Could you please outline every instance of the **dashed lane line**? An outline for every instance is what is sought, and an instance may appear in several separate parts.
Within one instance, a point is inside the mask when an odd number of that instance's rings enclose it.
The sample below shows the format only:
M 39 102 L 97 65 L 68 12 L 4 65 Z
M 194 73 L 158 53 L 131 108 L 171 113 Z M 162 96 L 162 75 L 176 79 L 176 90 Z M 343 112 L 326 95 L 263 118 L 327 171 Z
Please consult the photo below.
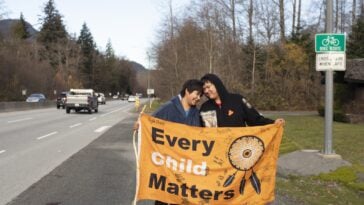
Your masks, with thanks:
M 37 140 L 40 140 L 48 137 L 54 135 L 58 133 L 57 131 L 50 133 L 37 138 Z
M 32 118 L 22 118 L 24 119 L 20 119 L 8 121 L 8 123 L 13 123 L 25 121 L 34 119 Z
M 2 154 L 6 152 L 6 150 L 0 150 L 0 154 Z
M 99 128 L 94 131 L 94 132 L 99 133 L 105 131 L 105 130 L 110 128 L 112 126 L 103 126 Z
M 126 109 L 124 108 L 120 108 L 118 109 L 117 109 L 107 113 L 101 115 L 101 117 L 104 117 L 115 112 L 119 111 L 123 109 Z
M 92 121 L 97 119 L 98 118 L 94 117 L 90 119 L 88 120 L 91 121 Z
M 72 128 L 82 125 L 82 123 L 79 123 L 69 126 L 69 128 Z

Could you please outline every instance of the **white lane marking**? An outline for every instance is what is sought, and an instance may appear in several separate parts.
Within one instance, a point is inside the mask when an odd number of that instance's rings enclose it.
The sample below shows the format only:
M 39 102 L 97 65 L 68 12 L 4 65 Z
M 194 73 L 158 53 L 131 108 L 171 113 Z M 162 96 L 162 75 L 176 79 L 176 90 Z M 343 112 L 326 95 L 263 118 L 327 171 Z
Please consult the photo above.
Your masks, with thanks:
M 112 113 L 119 111 L 123 109 L 126 109 L 124 108 L 121 108 L 117 109 L 113 111 L 106 113 L 100 116 L 103 117 Z
M 79 123 L 69 126 L 69 128 L 72 128 L 82 125 L 82 123 Z
M 32 118 L 22 118 L 24 119 L 20 119 L 9 121 L 8 122 L 8 123 L 12 123 L 24 121 L 34 119 Z
M 0 150 L 0 154 L 5 153 L 7 151 L 5 150 Z
M 58 133 L 57 131 L 50 133 L 37 138 L 37 140 L 40 140 L 50 136 L 54 135 Z
M 112 126 L 103 126 L 99 128 L 94 131 L 95 132 L 99 133 L 102 132 L 107 129 L 111 127 Z
M 91 121 L 92 121 L 97 119 L 98 118 L 94 117 L 90 119 L 88 120 Z

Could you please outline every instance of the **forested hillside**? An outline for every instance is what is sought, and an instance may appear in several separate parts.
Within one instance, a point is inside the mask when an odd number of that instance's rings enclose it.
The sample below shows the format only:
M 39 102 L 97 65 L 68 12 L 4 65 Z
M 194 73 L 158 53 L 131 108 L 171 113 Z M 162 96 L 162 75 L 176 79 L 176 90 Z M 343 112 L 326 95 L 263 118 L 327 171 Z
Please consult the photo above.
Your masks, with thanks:
M 316 33 L 325 33 L 325 1 L 277 0 L 249 0 L 244 1 L 234 0 L 203 0 L 194 1 L 184 9 L 172 7 L 171 0 L 166 6 L 165 21 L 160 31 L 159 41 L 155 44 L 153 56 L 156 63 L 156 68 L 158 72 L 154 72 L 154 79 L 164 79 L 156 80 L 154 85 L 159 95 L 167 98 L 177 93 L 183 81 L 189 78 L 198 78 L 209 72 L 218 74 L 223 80 L 230 91 L 240 93 L 246 96 L 258 107 L 264 109 L 315 109 L 321 103 L 324 93 L 323 74 L 315 70 L 315 56 L 314 41 Z M 335 0 L 334 5 L 334 32 L 351 34 L 347 36 L 349 43 L 347 49 L 349 53 L 348 58 L 364 56 L 363 50 L 357 50 L 357 56 L 350 54 L 353 47 L 363 48 L 363 27 L 353 35 L 351 33 L 363 20 L 364 9 L 363 0 L 352 1 L 346 0 Z
M 80 26 L 80 35 L 76 36 L 67 32 L 62 15 L 57 9 L 54 0 L 49 0 L 43 6 L 43 12 L 40 16 L 41 27 L 37 34 L 30 33 L 24 15 L 12 26 L 10 34 L 0 37 L 0 100 L 5 101 L 20 100 L 24 98 L 20 92 L 25 89 L 29 92 L 43 92 L 50 96 L 54 93 L 76 87 L 92 88 L 98 91 L 108 93 L 126 93 L 145 92 L 147 87 L 154 88 L 156 95 L 166 100 L 177 94 L 184 81 L 191 78 L 198 78 L 207 73 L 218 74 L 231 92 L 241 93 L 260 109 L 277 109 L 294 110 L 315 109 L 323 102 L 324 88 L 324 73 L 317 72 L 315 68 L 315 56 L 314 41 L 316 33 L 325 33 L 325 1 L 319 0 L 304 1 L 298 0 L 193 0 L 185 7 L 174 8 L 171 0 L 160 2 L 165 19 L 156 30 L 157 40 L 151 42 L 152 48 L 148 53 L 153 70 L 137 72 L 140 65 L 115 55 L 111 42 L 107 43 L 105 52 L 98 50 L 87 22 Z M 364 0 L 334 0 L 333 22 L 334 32 L 347 34 L 347 59 L 364 57 L 363 45 L 364 21 Z M 335 72 L 335 79 L 342 77 L 343 72 Z M 0 2 L 0 21 L 3 16 Z
M 115 56 L 111 42 L 107 43 L 105 52 L 98 50 L 95 42 L 86 22 L 80 26 L 80 36 L 74 36 L 67 31 L 63 21 L 63 15 L 57 10 L 54 0 L 49 0 L 43 6 L 43 12 L 40 16 L 41 27 L 38 32 L 27 23 L 25 17 L 21 14 L 19 20 L 4 20 L 0 11 L 0 82 L 1 86 L 0 93 L 0 101 L 11 101 L 24 100 L 25 96 L 22 95 L 22 90 L 26 90 L 28 94 L 35 92 L 40 92 L 45 93 L 49 99 L 55 98 L 54 91 L 58 93 L 73 88 L 92 88 L 98 92 L 110 93 L 114 94 L 118 93 L 132 93 L 144 89 L 136 82 L 136 69 L 134 69 L 135 64 L 126 59 Z M 0 4 L 0 10 L 3 11 Z

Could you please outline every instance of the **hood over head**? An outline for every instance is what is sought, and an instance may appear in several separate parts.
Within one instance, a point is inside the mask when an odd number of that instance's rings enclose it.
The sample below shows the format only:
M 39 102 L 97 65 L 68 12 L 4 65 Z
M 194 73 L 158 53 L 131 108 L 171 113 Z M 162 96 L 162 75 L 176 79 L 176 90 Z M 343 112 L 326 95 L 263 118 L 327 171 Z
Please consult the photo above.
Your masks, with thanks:
M 207 74 L 205 74 L 201 79 L 201 81 L 205 83 L 206 82 L 208 81 L 215 85 L 217 91 L 222 102 L 226 99 L 229 93 L 228 92 L 220 78 L 217 75 L 209 73 Z

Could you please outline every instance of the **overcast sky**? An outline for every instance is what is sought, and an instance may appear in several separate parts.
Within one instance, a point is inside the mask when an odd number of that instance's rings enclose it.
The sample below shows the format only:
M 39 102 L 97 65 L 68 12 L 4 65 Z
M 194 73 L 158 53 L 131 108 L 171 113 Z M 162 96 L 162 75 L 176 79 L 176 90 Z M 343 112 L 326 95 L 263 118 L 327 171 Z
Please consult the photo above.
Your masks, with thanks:
M 151 47 L 153 41 L 155 43 L 155 37 L 162 19 L 166 12 L 167 0 L 73 0 L 55 0 L 56 7 L 60 13 L 64 18 L 64 23 L 69 33 L 74 33 L 78 36 L 85 21 L 90 30 L 99 49 L 104 51 L 108 39 L 110 39 L 116 55 L 125 57 L 130 60 L 140 63 L 146 67 L 148 67 L 147 49 Z M 43 12 L 44 4 L 49 0 L 2 0 L 8 14 L 4 18 L 18 19 L 22 11 L 24 18 L 38 30 L 40 25 L 38 20 L 40 16 L 44 16 Z M 191 0 L 178 0 L 175 6 L 180 8 Z
M 54 0 L 57 8 L 63 18 L 66 28 L 69 33 L 79 35 L 83 23 L 86 22 L 100 51 L 104 51 L 108 40 L 110 39 L 116 55 L 140 63 L 147 68 L 149 67 L 147 52 L 156 41 L 157 33 L 162 22 L 168 12 L 168 0 L 75 0 Z M 22 11 L 25 20 L 32 24 L 35 29 L 39 30 L 40 26 L 39 21 L 39 17 L 44 16 L 43 9 L 45 4 L 49 0 L 0 0 L 5 8 L 1 13 L 6 12 L 5 18 L 18 19 Z M 179 12 L 192 0 L 173 0 L 173 4 L 174 14 Z M 303 2 L 303 8 L 307 7 L 310 2 L 321 2 L 321 0 L 307 0 Z M 310 14 L 304 8 L 303 15 L 306 19 Z M 312 5 L 319 5 L 319 3 L 315 3 Z

